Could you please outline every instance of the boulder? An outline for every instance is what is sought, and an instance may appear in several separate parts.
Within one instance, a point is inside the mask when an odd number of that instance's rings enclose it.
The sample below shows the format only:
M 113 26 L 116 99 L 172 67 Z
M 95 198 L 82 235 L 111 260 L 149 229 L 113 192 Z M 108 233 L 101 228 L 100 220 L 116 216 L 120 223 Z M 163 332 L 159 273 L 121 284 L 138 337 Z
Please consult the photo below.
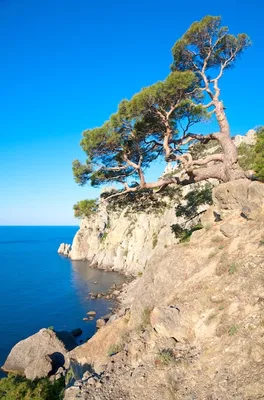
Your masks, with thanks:
M 96 328 L 99 329 L 105 325 L 106 323 L 104 319 L 102 318 L 101 318 L 97 320 L 96 323 Z
M 24 372 L 25 375 L 27 379 L 34 380 L 34 379 L 46 377 L 50 375 L 53 369 L 53 362 L 50 356 L 46 355 L 32 361 L 26 368 Z
M 6 360 L 2 368 L 6 372 L 11 372 L 24 375 L 30 379 L 35 379 L 31 377 L 47 376 L 53 373 L 55 374 L 60 367 L 69 368 L 69 361 L 68 352 L 63 342 L 59 339 L 54 331 L 49 329 L 41 329 L 39 332 L 19 342 L 13 347 Z
M 243 206 L 247 205 L 248 199 L 248 191 L 251 181 L 244 179 L 240 179 L 235 181 L 224 183 L 218 186 L 213 189 L 213 198 L 216 209 L 221 214 L 220 210 L 241 210 Z
M 248 192 L 248 198 L 249 204 L 253 203 L 257 206 L 262 207 L 264 206 L 264 183 L 263 183 L 255 181 L 250 184 Z
M 215 206 L 218 212 L 229 210 L 238 210 L 246 215 L 252 217 L 262 209 L 264 205 L 264 184 L 260 182 L 256 181 L 251 182 L 250 180 L 246 179 L 240 179 L 235 181 L 224 183 L 213 189 L 213 198 Z
M 225 236 L 229 238 L 237 237 L 239 234 L 239 227 L 236 225 L 227 222 L 223 224 L 222 224 L 220 228 L 221 233 Z
M 170 306 L 158 306 L 160 307 L 155 307 L 151 313 L 150 317 L 150 321 L 151 325 L 159 335 L 168 338 L 173 338 L 179 342 L 185 342 L 191 340 L 192 334 L 190 327 L 183 319 L 179 310 L 180 309 Z

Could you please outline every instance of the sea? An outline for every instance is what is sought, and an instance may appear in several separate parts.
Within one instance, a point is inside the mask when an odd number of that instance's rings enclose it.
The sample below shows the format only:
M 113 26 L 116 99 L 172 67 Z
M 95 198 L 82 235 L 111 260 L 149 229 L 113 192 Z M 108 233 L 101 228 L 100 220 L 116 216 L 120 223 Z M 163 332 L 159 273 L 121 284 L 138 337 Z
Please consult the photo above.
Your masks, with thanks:
M 76 328 L 81 328 L 83 333 L 78 339 L 79 344 L 92 336 L 96 330 L 95 321 L 82 321 L 88 311 L 96 311 L 98 318 L 109 313 L 109 308 L 114 306 L 113 302 L 103 299 L 92 300 L 88 298 L 89 292 L 106 292 L 114 283 L 119 284 L 124 281 L 124 277 L 116 272 L 109 272 L 89 267 L 88 261 L 72 261 L 65 257 L 60 256 L 57 252 L 60 243 L 72 243 L 73 237 L 79 228 L 75 226 L 0 226 L 0 366 L 2 366 L 12 347 L 19 341 L 37 332 L 42 328 L 52 327 L 57 331 L 70 331 Z M 5 376 L 0 370 L 0 377 Z

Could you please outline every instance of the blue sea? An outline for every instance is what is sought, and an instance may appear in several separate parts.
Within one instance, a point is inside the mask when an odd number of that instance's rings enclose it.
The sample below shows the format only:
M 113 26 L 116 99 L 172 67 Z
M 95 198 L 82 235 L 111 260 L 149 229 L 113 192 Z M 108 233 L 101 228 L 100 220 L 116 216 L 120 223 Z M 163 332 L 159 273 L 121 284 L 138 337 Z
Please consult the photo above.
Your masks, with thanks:
M 78 340 L 85 340 L 93 335 L 96 329 L 94 321 L 84 322 L 83 318 L 90 309 L 96 311 L 98 317 L 109 313 L 112 303 L 103 299 L 87 300 L 88 292 L 105 292 L 115 283 L 119 284 L 125 280 L 122 276 L 114 272 L 109 272 L 90 268 L 88 262 L 84 261 L 73 262 L 67 258 L 58 255 L 57 250 L 61 242 L 71 243 L 78 227 L 69 226 L 51 227 L 44 226 L 40 227 L 32 226 L 26 227 L 0 226 L 0 366 L 3 364 L 11 348 L 19 341 L 33 334 L 42 328 L 53 326 L 55 330 L 70 330 L 81 327 L 83 334 Z

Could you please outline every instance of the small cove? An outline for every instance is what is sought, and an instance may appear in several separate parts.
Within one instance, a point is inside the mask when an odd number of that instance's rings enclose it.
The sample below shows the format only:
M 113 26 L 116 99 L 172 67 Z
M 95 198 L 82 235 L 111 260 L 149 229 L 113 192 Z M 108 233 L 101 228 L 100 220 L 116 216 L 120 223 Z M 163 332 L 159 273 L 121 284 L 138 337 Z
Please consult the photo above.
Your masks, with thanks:
M 114 283 L 118 285 L 125 281 L 125 277 L 115 272 L 110 272 L 89 267 L 88 261 L 72 261 L 57 254 L 57 248 L 61 242 L 71 243 L 78 227 L 0 227 L 0 249 L 1 253 L 0 272 L 0 365 L 2 365 L 11 349 L 17 342 L 33 334 L 43 327 L 53 326 L 56 331 L 69 331 L 76 328 L 82 328 L 83 335 L 77 338 L 78 342 L 86 340 L 96 332 L 96 318 L 92 321 L 82 321 L 88 311 L 96 311 L 98 318 L 109 313 L 109 308 L 113 307 L 113 302 L 105 299 L 98 299 L 92 300 L 87 297 L 90 292 L 96 293 L 108 291 Z

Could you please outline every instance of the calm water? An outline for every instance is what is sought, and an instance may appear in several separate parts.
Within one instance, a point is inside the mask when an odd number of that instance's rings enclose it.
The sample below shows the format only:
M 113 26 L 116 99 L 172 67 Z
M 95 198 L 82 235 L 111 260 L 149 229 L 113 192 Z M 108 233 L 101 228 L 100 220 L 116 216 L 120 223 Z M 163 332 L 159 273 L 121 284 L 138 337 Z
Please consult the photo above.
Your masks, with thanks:
M 95 310 L 99 317 L 108 313 L 111 305 L 109 301 L 101 299 L 95 300 L 87 300 L 88 292 L 106 291 L 114 283 L 123 282 L 124 278 L 117 273 L 102 271 L 90 268 L 86 261 L 74 262 L 57 254 L 58 245 L 62 242 L 71 243 L 74 235 L 79 227 L 0 227 L 0 360 L 1 366 L 13 345 L 44 327 L 54 326 L 55 330 L 71 330 L 78 327 L 82 328 L 84 332 L 80 339 L 85 340 L 95 332 L 95 321 L 84 322 L 82 319 L 89 310 Z

